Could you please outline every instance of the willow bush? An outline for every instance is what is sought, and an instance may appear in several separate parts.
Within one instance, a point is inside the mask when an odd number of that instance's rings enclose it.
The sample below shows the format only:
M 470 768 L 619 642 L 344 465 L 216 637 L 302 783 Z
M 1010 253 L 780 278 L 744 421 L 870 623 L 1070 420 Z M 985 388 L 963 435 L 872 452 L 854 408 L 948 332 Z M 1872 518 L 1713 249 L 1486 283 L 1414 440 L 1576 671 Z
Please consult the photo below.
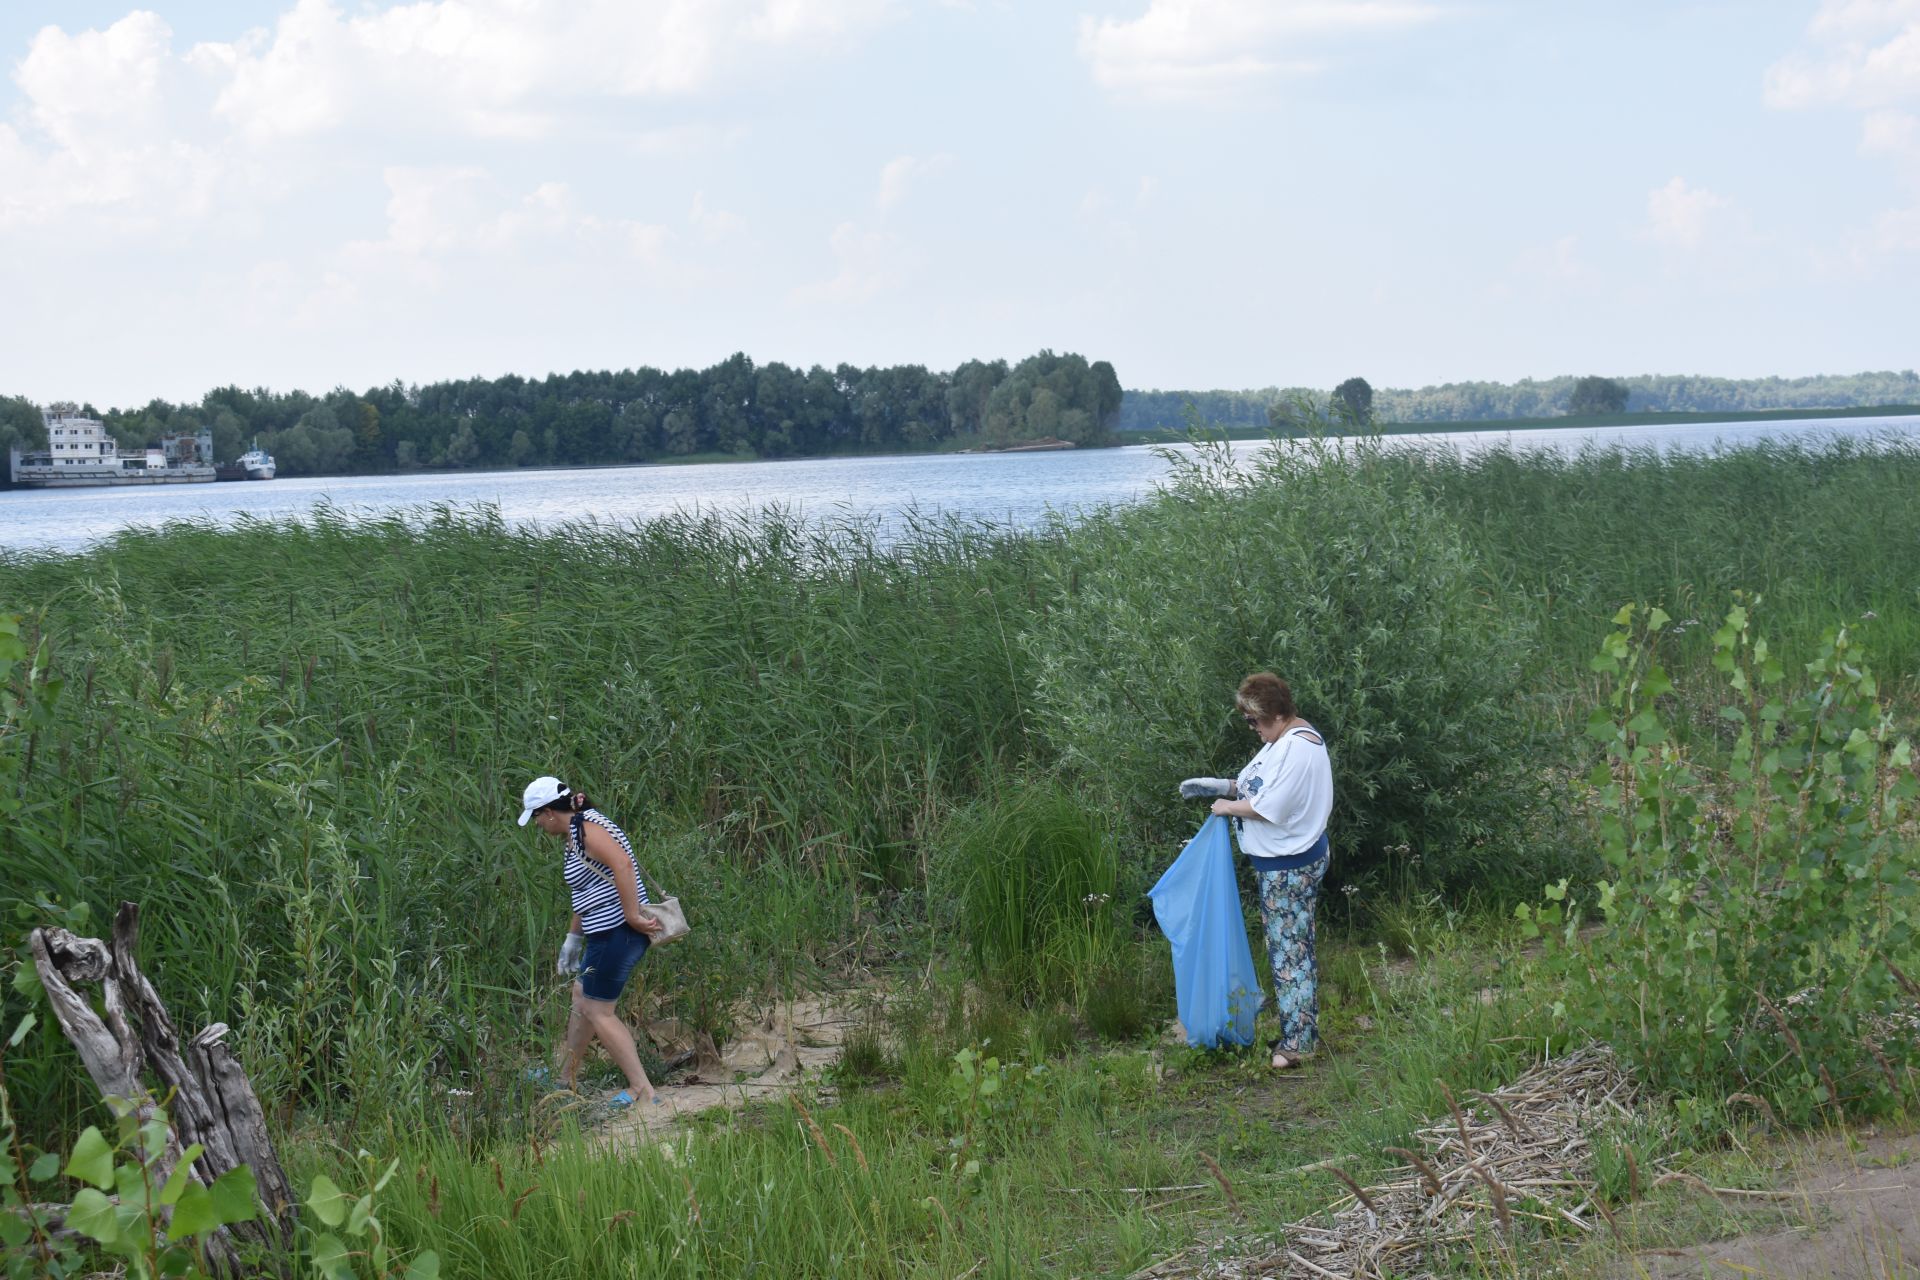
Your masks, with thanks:
M 1236 463 L 1223 447 L 1204 448 L 1191 460 L 1173 454 L 1173 477 L 1165 498 L 1090 521 L 1077 530 L 1078 557 L 1049 609 L 1022 636 L 1034 678 L 1035 725 L 1093 803 L 1121 816 L 1152 867 L 1198 824 L 1205 810 L 1175 797 L 1178 780 L 1191 775 L 1234 775 L 1259 746 L 1233 705 L 1236 686 L 1248 672 L 1269 668 L 1290 681 L 1299 709 L 1327 735 L 1336 778 L 1332 875 L 1349 881 L 1397 875 L 1458 888 L 1476 885 L 1531 892 L 1554 861 L 1539 838 L 1544 789 L 1521 678 L 1531 634 L 1485 586 L 1476 562 L 1449 518 L 1408 486 L 1371 444 L 1304 441 Z

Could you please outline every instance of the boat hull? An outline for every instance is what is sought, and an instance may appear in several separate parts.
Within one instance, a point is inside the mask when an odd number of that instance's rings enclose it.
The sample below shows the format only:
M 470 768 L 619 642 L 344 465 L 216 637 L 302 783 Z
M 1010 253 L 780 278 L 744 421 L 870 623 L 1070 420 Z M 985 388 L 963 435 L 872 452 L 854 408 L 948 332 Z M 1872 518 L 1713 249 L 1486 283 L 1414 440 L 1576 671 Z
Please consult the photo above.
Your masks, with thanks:
M 131 487 L 180 484 L 209 483 L 216 479 L 209 467 L 204 473 L 178 474 L 151 474 L 136 476 L 63 476 L 15 475 L 13 482 L 16 487 L 29 488 Z

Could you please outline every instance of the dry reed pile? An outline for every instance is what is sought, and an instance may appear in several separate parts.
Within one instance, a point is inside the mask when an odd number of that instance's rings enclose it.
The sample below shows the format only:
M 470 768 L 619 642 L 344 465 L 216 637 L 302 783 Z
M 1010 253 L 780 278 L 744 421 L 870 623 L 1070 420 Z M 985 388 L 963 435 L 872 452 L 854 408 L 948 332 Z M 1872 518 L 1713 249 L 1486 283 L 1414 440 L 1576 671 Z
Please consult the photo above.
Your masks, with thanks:
M 1419 1150 L 1387 1149 L 1406 1161 L 1395 1177 L 1364 1189 L 1330 1165 L 1329 1171 L 1349 1187 L 1349 1195 L 1325 1211 L 1286 1226 L 1278 1240 L 1263 1241 L 1237 1258 L 1220 1259 L 1217 1248 L 1197 1248 L 1136 1273 L 1132 1280 L 1222 1280 L 1274 1276 L 1297 1280 L 1419 1280 L 1435 1275 L 1434 1262 L 1456 1249 L 1506 1250 L 1520 1226 L 1529 1220 L 1586 1233 L 1606 1224 L 1609 1215 L 1592 1179 L 1590 1137 L 1605 1121 L 1629 1117 L 1634 1086 L 1622 1066 L 1606 1046 L 1592 1046 L 1539 1066 L 1512 1083 L 1465 1106 L 1453 1104 L 1450 1116 L 1414 1134 Z

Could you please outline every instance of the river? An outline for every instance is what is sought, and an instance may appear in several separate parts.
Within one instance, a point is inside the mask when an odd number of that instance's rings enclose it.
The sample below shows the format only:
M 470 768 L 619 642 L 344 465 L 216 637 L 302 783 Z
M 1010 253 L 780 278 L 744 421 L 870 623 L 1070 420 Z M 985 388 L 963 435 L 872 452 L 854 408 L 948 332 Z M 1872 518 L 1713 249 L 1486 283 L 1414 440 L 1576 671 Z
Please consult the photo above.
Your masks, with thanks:
M 809 517 L 860 516 L 892 529 L 910 512 L 955 516 L 1014 527 L 1030 527 L 1049 516 L 1140 500 L 1165 479 L 1168 463 L 1154 447 L 1009 454 L 914 455 L 688 465 L 300 478 L 178 486 L 0 492 L 0 551 L 80 551 L 120 530 L 186 519 L 228 522 L 243 514 L 266 519 L 306 516 L 324 503 L 352 516 L 417 511 L 435 504 L 492 505 L 510 525 L 540 525 L 583 519 L 621 523 L 682 511 L 743 512 L 778 506 Z M 1588 445 L 1719 450 L 1768 441 L 1837 439 L 1920 441 L 1920 417 L 1906 416 L 1414 434 L 1387 437 L 1390 446 L 1478 451 L 1491 448 L 1575 450 Z M 1264 442 L 1240 442 L 1238 452 L 1264 448 Z

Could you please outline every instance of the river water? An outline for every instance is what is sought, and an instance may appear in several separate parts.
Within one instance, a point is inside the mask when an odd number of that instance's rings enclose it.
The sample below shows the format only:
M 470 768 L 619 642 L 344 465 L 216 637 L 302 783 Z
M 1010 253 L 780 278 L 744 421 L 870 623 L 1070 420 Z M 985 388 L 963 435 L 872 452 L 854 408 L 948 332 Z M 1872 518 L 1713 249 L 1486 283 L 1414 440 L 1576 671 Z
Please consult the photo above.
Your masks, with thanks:
M 1168 461 L 1152 446 L 1015 454 L 932 455 L 713 464 L 360 477 L 319 477 L 177 486 L 0 492 L 0 551 L 79 551 L 123 529 L 185 519 L 227 522 L 242 514 L 271 519 L 306 516 L 324 503 L 348 515 L 379 515 L 422 510 L 435 504 L 490 505 L 511 525 L 543 525 L 584 519 L 620 523 L 677 512 L 750 512 L 777 506 L 811 518 L 860 517 L 897 529 L 908 512 L 953 516 L 1019 528 L 1032 526 L 1048 516 L 1137 501 L 1151 492 L 1167 475 Z M 1444 433 L 1389 436 L 1392 446 L 1479 451 L 1491 448 L 1576 450 L 1590 445 L 1676 449 L 1722 449 L 1768 441 L 1849 439 L 1920 444 L 1920 416 Z M 1266 444 L 1244 441 L 1235 447 L 1242 456 Z

